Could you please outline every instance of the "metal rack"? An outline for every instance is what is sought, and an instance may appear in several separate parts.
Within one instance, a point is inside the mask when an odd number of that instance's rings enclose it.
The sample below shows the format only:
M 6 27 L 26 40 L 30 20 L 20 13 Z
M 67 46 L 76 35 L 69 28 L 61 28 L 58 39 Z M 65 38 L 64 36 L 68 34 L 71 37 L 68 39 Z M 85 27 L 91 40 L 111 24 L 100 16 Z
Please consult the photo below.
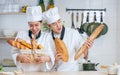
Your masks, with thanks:
M 66 12 L 69 11 L 105 11 L 106 13 L 106 8 L 102 9 L 72 9 L 66 8 Z

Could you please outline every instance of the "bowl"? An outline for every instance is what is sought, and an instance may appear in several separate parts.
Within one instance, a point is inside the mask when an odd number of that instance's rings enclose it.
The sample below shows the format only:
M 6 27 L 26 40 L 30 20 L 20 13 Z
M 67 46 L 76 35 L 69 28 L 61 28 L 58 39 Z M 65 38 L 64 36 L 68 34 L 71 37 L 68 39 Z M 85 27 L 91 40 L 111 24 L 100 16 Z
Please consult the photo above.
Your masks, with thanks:
M 3 35 L 6 37 L 15 37 L 17 33 L 15 30 L 3 30 Z

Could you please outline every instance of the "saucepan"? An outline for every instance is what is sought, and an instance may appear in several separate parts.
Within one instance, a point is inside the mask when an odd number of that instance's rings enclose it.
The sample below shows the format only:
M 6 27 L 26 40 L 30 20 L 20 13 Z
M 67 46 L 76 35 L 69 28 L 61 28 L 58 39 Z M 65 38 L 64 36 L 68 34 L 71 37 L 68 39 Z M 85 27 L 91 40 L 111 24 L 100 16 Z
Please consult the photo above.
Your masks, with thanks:
M 83 71 L 96 71 L 96 66 L 100 63 L 93 63 L 89 61 L 87 63 L 83 63 Z

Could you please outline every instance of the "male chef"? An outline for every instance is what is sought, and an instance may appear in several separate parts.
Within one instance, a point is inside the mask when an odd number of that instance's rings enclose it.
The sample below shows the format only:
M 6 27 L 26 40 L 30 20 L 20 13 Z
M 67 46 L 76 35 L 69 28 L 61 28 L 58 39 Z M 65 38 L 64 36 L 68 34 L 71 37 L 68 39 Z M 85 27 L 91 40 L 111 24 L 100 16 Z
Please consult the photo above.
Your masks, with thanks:
M 57 71 L 79 71 L 79 69 L 78 60 L 74 60 L 74 57 L 77 51 L 81 46 L 84 42 L 83 38 L 80 35 L 77 30 L 76 30 L 69 28 L 66 27 L 62 25 L 61 18 L 59 14 L 58 9 L 57 7 L 54 7 L 43 13 L 43 17 L 47 22 L 48 25 L 52 30 L 51 34 L 50 32 L 51 38 L 51 46 L 54 52 L 55 60 L 55 65 L 53 69 Z M 63 61 L 62 58 L 62 53 L 60 51 L 56 50 L 55 41 L 54 43 L 55 38 L 58 38 L 64 42 L 66 47 L 67 47 L 68 51 L 69 58 L 67 62 Z M 93 41 L 89 40 L 88 40 L 86 44 L 89 49 L 92 45 Z M 87 53 L 86 51 L 85 54 Z

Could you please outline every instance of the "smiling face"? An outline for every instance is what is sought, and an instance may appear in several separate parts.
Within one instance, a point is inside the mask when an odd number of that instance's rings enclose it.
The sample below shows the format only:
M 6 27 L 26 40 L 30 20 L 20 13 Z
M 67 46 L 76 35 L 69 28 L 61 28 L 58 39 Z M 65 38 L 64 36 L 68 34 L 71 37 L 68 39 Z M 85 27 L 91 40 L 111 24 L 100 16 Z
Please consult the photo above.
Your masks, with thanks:
M 50 24 L 49 23 L 49 27 L 53 30 L 54 33 L 59 34 L 61 33 L 62 29 L 62 24 L 60 19 L 55 22 Z
M 37 35 L 41 29 L 42 25 L 42 21 L 37 21 L 33 22 L 28 22 L 30 29 L 34 35 Z

